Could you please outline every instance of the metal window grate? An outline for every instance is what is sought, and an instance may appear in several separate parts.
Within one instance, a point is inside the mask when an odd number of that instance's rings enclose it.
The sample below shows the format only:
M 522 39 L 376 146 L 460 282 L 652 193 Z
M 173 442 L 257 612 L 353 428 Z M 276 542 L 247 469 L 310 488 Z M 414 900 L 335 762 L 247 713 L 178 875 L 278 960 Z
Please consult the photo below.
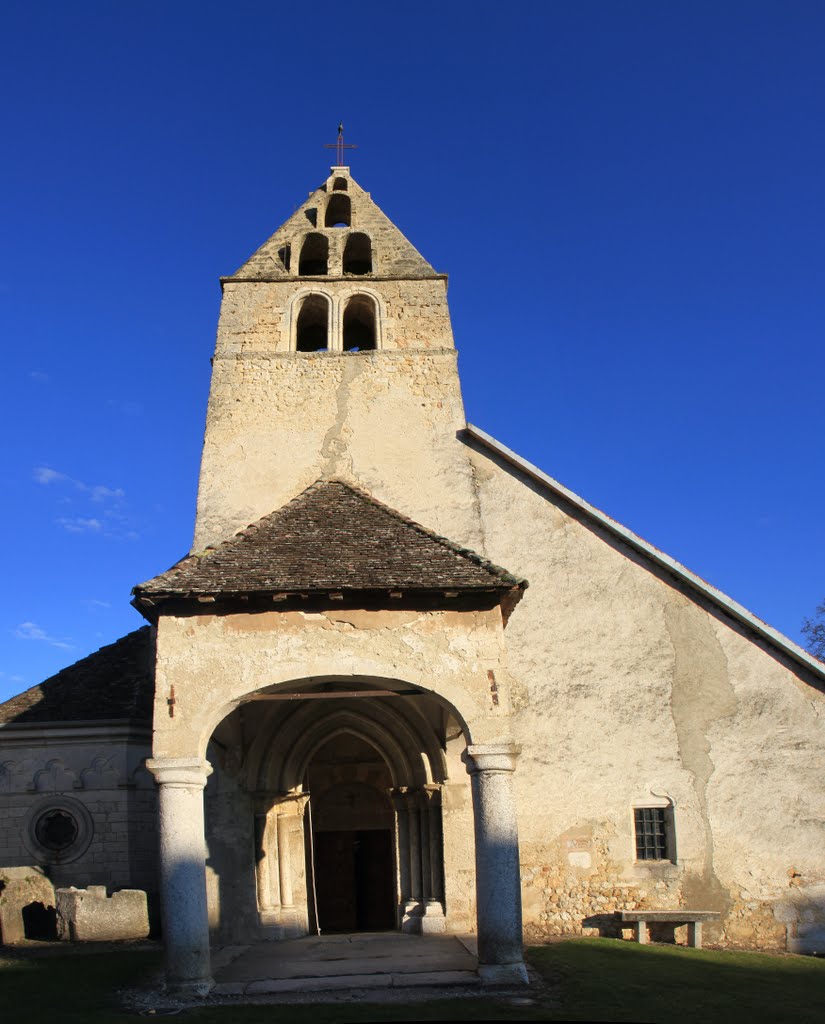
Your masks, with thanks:
M 635 819 L 636 853 L 637 860 L 660 860 L 667 859 L 666 814 L 666 808 L 635 808 L 634 813 Z

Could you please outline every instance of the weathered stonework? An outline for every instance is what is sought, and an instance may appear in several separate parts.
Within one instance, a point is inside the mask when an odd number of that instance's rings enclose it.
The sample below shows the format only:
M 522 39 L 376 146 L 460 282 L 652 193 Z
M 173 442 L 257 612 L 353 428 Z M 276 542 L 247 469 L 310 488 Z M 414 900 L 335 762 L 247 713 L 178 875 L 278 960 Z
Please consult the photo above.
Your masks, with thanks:
M 810 951 L 825 947 L 825 794 L 820 769 L 825 738 L 825 669 L 727 598 L 465 422 L 445 283 L 341 167 L 323 185 L 223 286 L 191 557 L 162 575 L 169 590 L 136 587 L 136 604 L 156 627 L 151 761 L 159 796 L 161 885 L 166 907 L 167 975 L 171 988 L 201 993 L 209 990 L 209 941 L 241 943 L 328 930 L 478 931 L 482 978 L 491 982 L 524 980 L 519 934 L 535 942 L 561 934 L 619 934 L 622 910 L 689 908 L 720 913 L 719 922 L 705 924 L 705 941 L 726 945 Z M 461 557 L 505 567 L 511 590 L 423 585 L 421 566 L 412 566 L 404 587 L 381 576 L 385 562 L 363 544 L 336 550 L 335 537 L 353 530 L 352 515 L 331 501 L 291 570 L 303 585 L 252 588 L 246 568 L 197 584 L 201 567 L 280 521 L 273 513 L 305 492 L 348 488 L 427 529 L 428 543 L 459 546 Z M 137 742 L 115 761 L 91 733 L 44 751 L 21 731 L 20 754 L 0 763 L 0 795 L 9 813 L 30 824 L 34 800 L 70 794 L 89 814 L 88 851 L 50 869 L 57 881 L 144 885 L 133 842 L 150 802 L 135 761 Z M 329 581 L 350 556 L 367 582 L 351 587 Z M 10 833 L 7 856 L 20 861 L 25 845 Z M 644 815 L 659 829 L 653 847 L 645 847 Z M 131 804 L 120 791 L 136 785 Z
M 65 888 L 56 890 L 57 931 L 59 939 L 75 941 L 123 941 L 146 939 L 149 934 L 149 921 L 146 892 L 133 889 L 121 889 L 107 897 L 106 886 L 89 886 L 85 889 Z
M 11 866 L 0 868 L 0 943 L 7 945 L 18 944 L 26 939 L 24 909 L 32 905 L 38 905 L 45 910 L 54 909 L 55 903 L 54 887 L 42 869 L 36 866 Z

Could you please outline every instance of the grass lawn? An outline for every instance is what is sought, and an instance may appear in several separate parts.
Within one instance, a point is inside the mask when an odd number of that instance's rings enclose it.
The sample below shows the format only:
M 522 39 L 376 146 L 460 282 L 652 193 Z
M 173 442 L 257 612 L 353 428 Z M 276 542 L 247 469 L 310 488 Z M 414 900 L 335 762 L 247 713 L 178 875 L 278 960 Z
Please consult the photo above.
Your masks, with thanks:
M 579 939 L 530 949 L 530 962 L 546 981 L 540 988 L 523 991 L 538 1002 L 534 1006 L 515 1006 L 503 997 L 490 996 L 410 1003 L 333 1003 L 305 1005 L 214 1006 L 184 1011 L 177 1018 L 195 1024 L 318 1024 L 383 1021 L 496 1020 L 548 1020 L 670 1022 L 819 1022 L 825 1021 L 825 961 L 811 958 L 694 950 L 671 946 L 641 947 L 634 943 L 600 939 Z M 118 1008 L 116 990 L 137 985 L 159 966 L 157 953 L 124 951 L 89 954 L 0 956 L 0 1020 L 7 1024 L 122 1024 L 139 1019 L 137 1015 Z

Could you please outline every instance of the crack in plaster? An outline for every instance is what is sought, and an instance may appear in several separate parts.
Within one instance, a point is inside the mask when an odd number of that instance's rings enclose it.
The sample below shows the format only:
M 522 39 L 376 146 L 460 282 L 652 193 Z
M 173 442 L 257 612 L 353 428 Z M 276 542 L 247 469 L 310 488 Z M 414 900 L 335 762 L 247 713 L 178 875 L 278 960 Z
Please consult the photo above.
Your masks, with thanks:
M 351 384 L 359 374 L 363 372 L 367 365 L 365 361 L 357 359 L 344 359 L 341 368 L 341 377 L 336 392 L 336 411 L 334 420 L 327 431 L 321 444 L 322 476 L 327 477 L 339 476 L 354 479 L 351 450 L 343 438 L 344 427 L 347 420 Z
M 682 597 L 677 597 L 665 606 L 665 624 L 672 645 L 674 657 L 671 693 L 671 712 L 676 730 L 680 758 L 685 768 L 691 773 L 704 833 L 704 857 L 701 877 L 686 875 L 684 885 L 684 895 L 687 902 L 723 903 L 729 906 L 731 897 L 714 872 L 714 837 L 708 809 L 707 789 L 716 766 L 711 756 L 710 729 L 723 719 L 733 716 L 737 710 L 737 698 L 729 678 L 727 657 L 710 623 L 702 612 Z

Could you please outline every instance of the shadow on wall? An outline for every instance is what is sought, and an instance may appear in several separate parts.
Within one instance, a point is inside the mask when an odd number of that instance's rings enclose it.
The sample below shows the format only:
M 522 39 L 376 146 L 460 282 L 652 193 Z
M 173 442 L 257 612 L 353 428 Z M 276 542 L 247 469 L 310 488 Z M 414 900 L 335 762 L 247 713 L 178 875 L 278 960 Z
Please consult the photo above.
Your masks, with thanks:
M 204 795 L 205 834 L 207 847 L 207 893 L 210 931 L 213 941 L 224 943 L 247 941 L 259 931 L 255 877 L 254 809 L 251 796 L 239 784 L 231 768 L 231 758 L 213 742 L 207 750 L 207 758 L 214 769 L 207 782 Z

